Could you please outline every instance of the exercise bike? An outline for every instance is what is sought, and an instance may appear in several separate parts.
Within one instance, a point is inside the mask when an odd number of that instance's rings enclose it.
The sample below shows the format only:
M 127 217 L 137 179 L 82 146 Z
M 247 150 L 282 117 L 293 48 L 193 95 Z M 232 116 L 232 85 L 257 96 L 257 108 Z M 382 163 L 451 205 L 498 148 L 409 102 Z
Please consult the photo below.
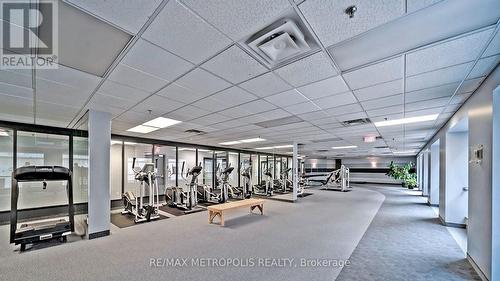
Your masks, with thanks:
M 140 182 L 136 189 L 136 193 L 130 191 L 126 192 L 121 196 L 124 204 L 124 210 L 120 213 L 125 214 L 130 214 L 135 216 L 134 221 L 136 223 L 158 219 L 160 218 L 158 210 L 159 206 L 159 199 L 155 165 L 152 163 L 146 163 L 143 168 L 135 167 L 136 158 L 133 158 L 132 169 L 135 175 L 135 180 Z M 147 187 L 149 199 L 147 205 L 144 201 L 144 196 L 146 196 L 146 189 Z M 138 197 L 135 197 L 137 193 Z

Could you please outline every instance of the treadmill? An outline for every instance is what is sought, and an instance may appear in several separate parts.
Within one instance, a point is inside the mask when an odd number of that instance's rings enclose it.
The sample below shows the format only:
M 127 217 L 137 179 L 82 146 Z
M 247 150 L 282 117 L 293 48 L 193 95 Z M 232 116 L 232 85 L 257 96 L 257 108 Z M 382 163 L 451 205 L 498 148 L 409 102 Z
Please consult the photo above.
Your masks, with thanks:
M 21 244 L 21 251 L 26 250 L 26 245 L 52 239 L 60 239 L 66 243 L 66 236 L 74 232 L 74 214 L 73 205 L 72 182 L 72 172 L 67 168 L 59 166 L 25 166 L 17 169 L 13 172 L 12 179 L 11 206 L 10 243 Z M 43 182 L 43 190 L 47 187 L 47 181 L 67 181 L 68 208 L 69 220 L 60 218 L 34 223 L 22 223 L 18 229 L 17 225 L 18 221 L 17 216 L 18 211 L 17 207 L 19 192 L 19 182 Z

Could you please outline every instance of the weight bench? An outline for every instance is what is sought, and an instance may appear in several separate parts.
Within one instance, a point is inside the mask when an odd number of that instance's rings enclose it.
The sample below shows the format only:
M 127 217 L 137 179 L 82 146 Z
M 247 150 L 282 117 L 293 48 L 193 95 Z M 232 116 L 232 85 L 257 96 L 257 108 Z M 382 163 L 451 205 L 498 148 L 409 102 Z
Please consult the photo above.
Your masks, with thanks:
M 224 227 L 224 213 L 227 211 L 240 208 L 250 207 L 250 214 L 256 208 L 258 208 L 262 216 L 263 214 L 263 209 L 264 199 L 256 199 L 252 198 L 248 199 L 231 202 L 215 205 L 210 206 L 206 209 L 208 209 L 208 224 L 212 224 L 214 219 L 218 216 L 220 219 L 220 225 Z

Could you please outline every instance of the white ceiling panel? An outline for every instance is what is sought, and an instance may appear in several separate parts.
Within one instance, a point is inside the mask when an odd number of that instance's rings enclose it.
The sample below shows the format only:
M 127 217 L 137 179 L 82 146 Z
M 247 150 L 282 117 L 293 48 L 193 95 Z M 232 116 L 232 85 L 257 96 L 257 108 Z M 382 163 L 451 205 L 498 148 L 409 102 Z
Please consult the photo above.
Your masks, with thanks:
M 448 103 L 449 99 L 449 97 L 442 97 L 444 98 L 439 98 L 431 100 L 417 102 L 411 103 L 407 103 L 405 106 L 405 111 L 408 112 L 412 111 L 421 110 L 434 107 L 440 107 L 444 106 Z
M 168 99 L 162 96 L 156 95 L 152 95 L 152 96 L 143 101 L 134 107 L 132 110 L 138 112 L 147 112 L 152 111 L 153 114 L 158 115 L 162 115 L 168 112 L 176 110 L 180 107 L 184 106 L 184 104 L 179 102 Z
M 138 32 L 161 2 L 161 0 L 136 0 L 132 1 L 126 0 L 100 1 L 102 0 L 65 0 L 82 8 L 90 13 L 108 21 L 134 34 Z
M 371 65 L 343 74 L 344 77 L 349 86 L 353 89 L 358 89 L 377 84 L 403 78 L 403 61 L 402 57 L 397 57 L 392 59 Z
M 14 85 L 27 88 L 31 88 L 32 86 L 32 81 L 31 72 L 26 73 L 24 72 L 17 72 L 4 70 L 0 70 L 0 83 L 5 83 Z
M 193 106 L 189 105 L 183 107 L 173 111 L 167 114 L 165 117 L 170 118 L 177 120 L 183 121 L 183 122 L 195 119 L 205 115 L 210 115 L 211 111 Z
M 486 57 L 499 54 L 500 52 L 500 32 L 497 32 L 495 36 L 488 46 L 484 53 L 483 52 L 483 57 Z
M 403 113 L 404 111 L 404 109 L 402 105 L 400 106 L 394 106 L 376 109 L 371 110 L 367 110 L 366 112 L 370 118 L 382 116 L 387 116 L 392 114 Z
M 458 64 L 474 61 L 478 56 L 484 47 L 493 30 L 492 28 L 481 32 L 477 32 L 467 36 L 460 37 L 454 40 L 451 40 L 407 54 L 407 76 L 410 76 Z
M 411 13 L 421 9 L 426 8 L 438 2 L 443 1 L 441 0 L 408 0 L 406 1 L 407 9 L 407 13 Z
M 394 19 L 404 14 L 405 0 L 387 0 L 381 1 L 363 0 L 359 0 L 355 2 L 344 0 L 308 0 L 298 6 L 325 46 L 329 46 L 343 41 Z M 354 17 L 350 18 L 344 11 L 352 4 L 356 4 L 357 10 Z
M 473 69 L 468 77 L 469 79 L 471 78 L 475 78 L 485 76 L 489 74 L 498 64 L 500 61 L 500 56 L 493 56 L 491 57 L 483 58 L 479 60 Z
M 363 109 L 359 103 L 354 103 L 350 104 L 337 107 L 331 108 L 325 110 L 326 113 L 331 115 L 334 116 L 342 115 L 350 113 L 354 113 L 363 111 Z
M 127 100 L 134 104 L 142 100 L 150 95 L 150 93 L 134 88 L 127 86 L 107 80 L 100 86 L 99 92 L 108 95 Z
M 207 115 L 203 117 L 192 120 L 191 122 L 196 124 L 203 125 L 208 125 L 226 121 L 231 119 L 230 118 L 222 115 L 221 114 L 213 113 L 214 114 Z
M 242 104 L 247 102 L 252 101 L 257 99 L 257 97 L 237 87 L 232 87 L 228 89 L 227 89 L 216 94 L 210 97 L 229 107 L 230 107 Z
M 151 114 L 144 112 L 138 112 L 130 110 L 124 113 L 118 117 L 114 120 L 113 121 L 117 120 L 121 122 L 130 123 L 135 125 L 133 127 L 140 124 L 141 124 L 147 121 L 149 121 L 157 117 L 161 117 L 153 111 Z
M 17 96 L 15 97 L 27 98 L 31 99 L 33 96 L 33 92 L 32 88 L 27 88 L 5 83 L 0 82 L 0 94 L 4 95 Z
M 254 114 L 252 112 L 245 110 L 244 110 L 241 108 L 236 107 L 234 108 L 229 108 L 219 112 L 221 114 L 230 117 L 234 118 L 238 118 Z
M 314 111 L 316 112 L 311 112 L 298 115 L 298 117 L 304 120 L 308 121 L 312 121 L 320 119 L 328 118 L 330 116 L 324 111 Z M 313 121 L 312 123 L 314 123 Z
M 270 95 L 288 90 L 292 88 L 279 77 L 274 74 L 274 73 L 270 72 L 240 84 L 240 88 L 241 87 L 254 94 L 260 97 L 266 97 Z
M 206 62 L 201 67 L 235 84 L 242 82 L 263 73 L 267 71 L 267 69 L 241 49 L 235 45 L 233 46 Z
M 278 108 L 270 111 L 259 113 L 259 116 L 267 120 L 272 120 L 287 117 L 291 116 L 291 114 L 283 110 Z
M 367 87 L 355 90 L 354 91 L 355 96 L 361 101 L 370 100 L 403 93 L 403 79 L 398 79 L 400 80 L 396 80 Z
M 122 98 L 97 92 L 98 93 L 94 94 L 90 102 L 90 103 L 95 105 L 97 104 L 101 104 L 105 106 L 111 106 L 116 108 L 123 109 L 123 110 L 128 109 L 135 105 L 138 101 L 127 99 Z
M 456 89 L 459 83 L 451 83 L 453 84 L 448 84 L 430 88 L 428 88 L 411 92 L 407 92 L 405 95 L 405 101 L 408 103 L 422 101 L 431 99 L 444 97 L 452 95 Z
M 80 107 L 73 107 L 39 101 L 36 101 L 36 112 L 37 118 L 62 122 L 67 125 L 77 113 L 80 109 Z
M 471 64 L 470 63 L 466 63 L 433 71 L 406 78 L 406 91 L 413 91 L 426 88 L 439 86 L 440 85 L 452 83 L 461 81 L 465 76 Z
M 276 73 L 292 85 L 297 87 L 309 83 L 324 79 L 339 74 L 332 65 L 328 57 L 327 58 L 323 52 L 317 52 L 317 53 L 297 61 L 275 70 L 275 74 Z
M 85 91 L 91 91 L 95 89 L 98 84 L 101 80 L 101 78 L 84 72 L 60 65 L 59 65 L 57 69 L 36 69 L 36 79 L 42 79 L 73 87 L 80 90 Z
M 399 18 L 375 29 L 364 33 L 357 37 L 337 45 L 329 49 L 338 64 L 344 71 L 368 63 L 373 62 L 445 39 L 496 23 L 499 17 L 497 0 L 470 1 L 466 0 L 457 0 L 455 1 L 442 1 L 427 9 L 423 9 Z M 374 5 L 379 2 L 373 1 Z M 441 27 L 436 30 L 436 26 Z
M 298 88 L 297 90 L 310 99 L 316 99 L 341 93 L 349 91 L 349 89 L 340 76 L 337 76 L 329 78 Z
M 391 106 L 400 105 L 404 104 L 405 100 L 403 94 L 397 94 L 399 95 L 390 96 L 377 99 L 374 99 L 366 101 L 362 101 L 361 104 L 365 110 L 369 110 L 386 107 Z
M 276 106 L 266 101 L 261 99 L 244 104 L 237 107 L 235 108 L 239 108 L 245 111 L 246 111 L 250 112 L 254 114 L 271 110 L 276 108 Z
M 46 80 L 36 79 L 36 99 L 42 101 L 63 105 L 75 107 L 82 107 L 89 97 L 92 91 L 81 91 L 77 89 L 71 87 L 56 83 L 50 82 Z
M 30 119 L 22 119 L 25 120 L 29 120 L 30 123 L 33 122 L 33 98 L 24 98 L 15 96 L 5 95 L 0 94 L 0 116 L 4 116 L 8 118 L 1 120 L 15 121 L 18 116 L 30 118 Z
M 207 95 L 203 94 L 197 93 L 176 83 L 172 83 L 168 85 L 168 86 L 157 92 L 157 94 L 173 100 L 185 103 L 191 103 L 197 100 L 201 99 Z
M 202 94 L 209 95 L 231 86 L 231 84 L 204 70 L 199 68 L 197 68 L 179 79 L 175 82 L 179 85 L 190 89 L 198 94 Z
M 115 98 L 110 96 L 108 96 L 96 94 L 85 107 L 84 109 L 86 110 L 91 109 L 99 111 L 111 113 L 112 117 L 113 118 L 117 117 L 121 114 L 125 112 L 127 110 L 120 107 L 114 106 L 114 104 L 110 103 L 109 104 L 110 97 L 112 98 L 110 99 L 117 99 Z M 129 126 L 127 129 L 130 128 Z
M 151 93 L 155 92 L 168 83 L 169 82 L 158 77 L 152 76 L 146 73 L 122 64 L 119 64 L 112 72 L 108 78 L 109 80 L 128 86 Z
M 250 35 L 266 25 L 271 23 L 281 12 L 290 7 L 288 1 L 284 0 L 275 0 L 271 1 L 265 0 L 254 0 L 250 1 L 242 0 L 223 0 L 217 1 L 195 0 L 182 0 L 185 4 L 235 41 Z
M 308 101 L 308 99 L 294 89 L 270 96 L 266 97 L 265 100 L 274 104 L 281 107 L 285 107 L 291 105 L 306 102 Z
M 296 104 L 285 107 L 284 109 L 296 115 L 321 110 L 318 106 L 311 102 L 306 102 L 304 103 Z
M 121 63 L 136 69 L 147 73 L 165 80 L 171 81 L 193 68 L 193 64 L 145 40 L 139 39 L 127 54 L 121 62 Z
M 333 108 L 334 107 L 338 107 L 344 105 L 356 103 L 357 101 L 354 96 L 351 92 L 346 92 L 344 93 L 338 94 L 325 97 L 317 99 L 313 101 L 315 103 L 323 109 Z
M 196 64 L 197 64 L 207 59 L 231 44 L 231 40 L 225 36 L 202 19 L 193 13 L 177 1 L 169 1 L 167 4 L 143 35 L 144 38 Z
M 223 110 L 228 108 L 232 106 L 218 100 L 216 99 L 215 99 L 210 96 L 197 101 L 191 104 L 192 105 L 197 107 L 203 109 L 207 110 L 211 112 L 215 112 Z

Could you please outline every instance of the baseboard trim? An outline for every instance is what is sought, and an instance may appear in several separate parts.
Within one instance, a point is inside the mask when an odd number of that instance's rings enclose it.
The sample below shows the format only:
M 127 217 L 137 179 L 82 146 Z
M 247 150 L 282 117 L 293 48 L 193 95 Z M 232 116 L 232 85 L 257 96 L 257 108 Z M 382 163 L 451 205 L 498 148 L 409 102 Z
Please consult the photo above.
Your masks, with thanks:
M 427 205 L 433 207 L 439 207 L 439 204 L 432 204 L 429 202 L 427 202 Z
M 106 236 L 109 236 L 110 234 L 110 230 L 107 230 L 103 231 L 92 233 L 89 234 L 89 240 L 98 238 Z
M 467 253 L 467 259 L 474 269 L 478 274 L 483 281 L 489 281 L 489 279 L 487 277 L 479 267 L 471 256 Z
M 467 228 L 466 225 L 467 224 L 454 223 L 446 222 L 439 214 L 439 219 L 442 225 L 449 227 L 460 228 Z

